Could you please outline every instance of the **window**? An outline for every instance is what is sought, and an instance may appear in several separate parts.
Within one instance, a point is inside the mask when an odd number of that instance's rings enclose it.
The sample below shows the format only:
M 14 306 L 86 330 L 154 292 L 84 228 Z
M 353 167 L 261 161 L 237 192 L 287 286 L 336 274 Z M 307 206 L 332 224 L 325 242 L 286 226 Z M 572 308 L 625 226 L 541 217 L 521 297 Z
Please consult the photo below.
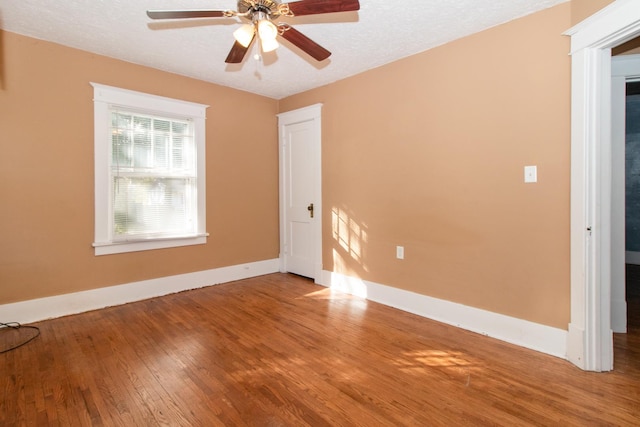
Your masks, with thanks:
M 101 255 L 206 243 L 205 210 L 205 128 L 204 123 L 206 106 L 92 83 L 94 88 L 95 158 L 95 255 Z

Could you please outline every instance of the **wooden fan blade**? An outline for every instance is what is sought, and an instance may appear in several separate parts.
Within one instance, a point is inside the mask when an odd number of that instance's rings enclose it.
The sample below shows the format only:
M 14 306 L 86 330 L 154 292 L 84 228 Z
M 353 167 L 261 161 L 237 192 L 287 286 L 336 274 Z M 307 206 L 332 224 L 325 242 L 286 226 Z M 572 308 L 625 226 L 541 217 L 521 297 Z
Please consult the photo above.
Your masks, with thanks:
M 288 3 L 288 7 L 294 16 L 299 16 L 317 14 L 352 11 L 356 11 L 360 9 L 359 0 L 303 0 L 296 2 Z
M 289 26 L 281 35 L 284 38 L 308 54 L 318 61 L 321 61 L 328 58 L 331 54 L 330 52 L 300 32 Z
M 152 19 L 173 19 L 196 18 L 213 18 L 224 17 L 226 11 L 218 10 L 149 10 L 146 14 Z
M 247 47 L 245 47 L 237 41 L 235 41 L 224 63 L 234 64 L 242 62 L 254 39 L 255 39 L 255 35 Z

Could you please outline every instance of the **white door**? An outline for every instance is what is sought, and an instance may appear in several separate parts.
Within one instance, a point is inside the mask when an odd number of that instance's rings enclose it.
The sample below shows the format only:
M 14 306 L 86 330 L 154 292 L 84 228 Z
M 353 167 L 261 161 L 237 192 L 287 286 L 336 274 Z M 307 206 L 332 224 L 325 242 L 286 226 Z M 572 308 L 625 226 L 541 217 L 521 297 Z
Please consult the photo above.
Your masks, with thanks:
M 280 166 L 280 218 L 281 238 L 280 248 L 281 270 L 319 280 L 322 266 L 321 257 L 321 199 L 320 124 L 321 104 L 285 113 L 279 114 Z

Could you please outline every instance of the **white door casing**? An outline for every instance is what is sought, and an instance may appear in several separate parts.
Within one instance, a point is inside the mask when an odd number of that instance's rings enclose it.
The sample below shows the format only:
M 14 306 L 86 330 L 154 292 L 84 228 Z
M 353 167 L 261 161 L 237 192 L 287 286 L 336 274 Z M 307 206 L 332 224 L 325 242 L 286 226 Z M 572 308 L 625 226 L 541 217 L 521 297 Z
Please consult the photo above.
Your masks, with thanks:
M 569 326 L 567 348 L 567 358 L 580 368 L 592 371 L 608 371 L 613 369 L 613 345 L 611 323 L 611 246 L 612 124 L 612 113 L 611 49 L 640 35 L 640 11 L 637 0 L 617 0 L 596 14 L 564 33 L 571 36 L 572 79 L 571 160 L 571 320 Z
M 321 162 L 321 103 L 278 115 L 279 132 L 280 190 L 280 271 L 289 272 L 320 280 L 322 269 L 322 231 Z

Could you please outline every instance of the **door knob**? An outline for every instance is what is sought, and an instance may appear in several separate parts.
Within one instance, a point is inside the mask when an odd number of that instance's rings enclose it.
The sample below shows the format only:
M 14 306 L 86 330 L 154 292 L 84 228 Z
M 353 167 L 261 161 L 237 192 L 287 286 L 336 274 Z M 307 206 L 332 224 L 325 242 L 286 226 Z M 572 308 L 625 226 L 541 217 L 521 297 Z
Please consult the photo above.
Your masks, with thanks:
M 314 206 L 312 202 L 307 208 L 307 209 L 310 213 L 310 217 L 313 218 L 314 216 Z

